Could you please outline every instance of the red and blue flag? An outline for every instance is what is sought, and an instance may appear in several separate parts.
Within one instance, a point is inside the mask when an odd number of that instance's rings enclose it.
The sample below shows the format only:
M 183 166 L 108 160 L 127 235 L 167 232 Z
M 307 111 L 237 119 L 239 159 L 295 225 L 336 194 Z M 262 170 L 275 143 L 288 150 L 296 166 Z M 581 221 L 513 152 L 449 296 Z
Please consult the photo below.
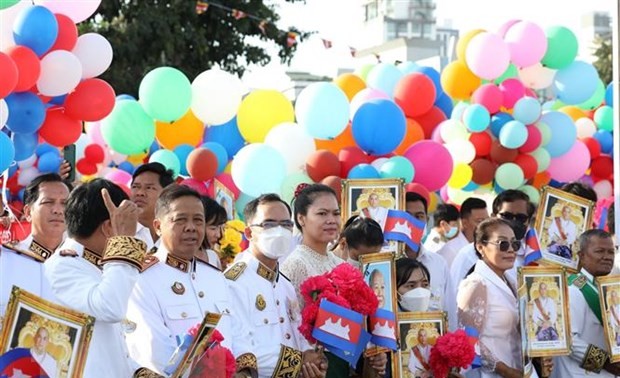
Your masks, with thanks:
M 479 333 L 477 329 L 472 327 L 467 326 L 463 328 L 469 339 L 470 344 L 474 347 L 475 352 L 475 356 L 471 364 L 471 369 L 481 368 L 482 364 L 480 353 L 480 349 L 478 345 L 479 339 Z
M 42 368 L 33 357 L 28 348 L 15 348 L 0 356 L 0 378 L 22 377 L 39 378 L 49 378 L 48 376 Z
M 538 237 L 536 231 L 531 227 L 526 234 L 525 241 L 527 246 L 526 251 L 524 258 L 524 265 L 538 265 L 535 261 L 542 259 L 542 254 Z
M 378 346 L 384 347 L 393 350 L 398 350 L 398 344 L 396 338 L 396 319 L 395 314 L 391 311 L 379 308 L 375 313 L 375 314 L 369 317 L 369 329 L 372 336 L 370 342 Z
M 384 229 L 384 238 L 387 240 L 393 240 L 406 243 L 412 250 L 419 251 L 421 241 L 424 231 L 425 224 L 405 211 L 397 210 L 388 210 L 387 216 Z

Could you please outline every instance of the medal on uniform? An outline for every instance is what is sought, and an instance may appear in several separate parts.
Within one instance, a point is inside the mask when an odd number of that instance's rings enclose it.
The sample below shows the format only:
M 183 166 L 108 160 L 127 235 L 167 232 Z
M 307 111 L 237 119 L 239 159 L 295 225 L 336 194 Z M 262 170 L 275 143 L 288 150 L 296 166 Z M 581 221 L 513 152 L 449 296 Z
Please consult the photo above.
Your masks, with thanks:
M 184 294 L 185 290 L 185 288 L 182 283 L 178 282 L 174 282 L 174 283 L 171 287 L 172 290 L 175 294 L 180 295 Z
M 266 302 L 264 298 L 261 294 L 258 294 L 256 298 L 256 300 L 255 304 L 257 309 L 261 311 L 265 309 L 266 307 Z

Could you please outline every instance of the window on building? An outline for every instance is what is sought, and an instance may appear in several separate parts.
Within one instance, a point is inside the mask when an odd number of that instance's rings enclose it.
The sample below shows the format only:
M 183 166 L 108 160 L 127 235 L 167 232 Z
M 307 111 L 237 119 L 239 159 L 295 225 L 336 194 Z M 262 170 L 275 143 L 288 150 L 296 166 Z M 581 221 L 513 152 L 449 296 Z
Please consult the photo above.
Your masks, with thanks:
M 368 21 L 373 19 L 377 17 L 378 15 L 378 5 L 376 0 L 365 5 L 365 21 Z

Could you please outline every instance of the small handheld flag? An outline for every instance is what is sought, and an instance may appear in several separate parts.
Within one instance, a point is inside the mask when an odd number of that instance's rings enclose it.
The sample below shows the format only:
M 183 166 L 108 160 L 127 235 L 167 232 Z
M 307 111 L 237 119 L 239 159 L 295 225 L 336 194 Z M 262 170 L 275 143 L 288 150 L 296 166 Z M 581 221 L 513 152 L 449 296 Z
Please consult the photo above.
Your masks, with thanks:
M 42 368 L 33 357 L 30 352 L 30 349 L 26 348 L 15 348 L 0 356 L 0 378 L 9 377 L 20 377 L 43 378 L 49 378 L 48 376 Z
M 372 336 L 370 342 L 378 346 L 384 347 L 393 350 L 397 350 L 398 346 L 396 338 L 396 319 L 395 314 L 391 311 L 379 308 L 375 313 L 375 314 L 369 317 L 369 328 Z
M 527 231 L 525 239 L 527 248 L 524 258 L 524 265 L 538 265 L 536 261 L 542 258 L 542 254 L 537 234 L 535 229 L 531 228 Z
M 464 330 L 468 337 L 471 345 L 474 346 L 475 354 L 474 360 L 472 362 L 471 367 L 472 369 L 481 368 L 482 364 L 480 353 L 480 349 L 478 345 L 479 339 L 479 334 L 478 330 L 472 327 L 466 326 Z
M 388 210 L 388 214 L 386 219 L 384 231 L 384 238 L 387 240 L 393 240 L 406 243 L 413 251 L 418 251 L 419 249 L 424 230 L 425 223 L 415 218 L 405 211 L 395 210 Z

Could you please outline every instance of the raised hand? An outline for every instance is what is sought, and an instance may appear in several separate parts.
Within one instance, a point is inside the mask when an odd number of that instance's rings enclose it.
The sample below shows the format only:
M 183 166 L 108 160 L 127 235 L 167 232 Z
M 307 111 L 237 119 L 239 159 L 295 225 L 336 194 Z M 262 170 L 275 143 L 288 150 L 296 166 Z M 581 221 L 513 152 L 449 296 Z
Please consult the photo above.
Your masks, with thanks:
M 137 228 L 138 218 L 141 211 L 136 204 L 128 200 L 123 200 L 119 206 L 115 205 L 112 200 L 107 189 L 103 188 L 101 192 L 104 203 L 108 211 L 112 228 L 112 236 L 135 236 Z

